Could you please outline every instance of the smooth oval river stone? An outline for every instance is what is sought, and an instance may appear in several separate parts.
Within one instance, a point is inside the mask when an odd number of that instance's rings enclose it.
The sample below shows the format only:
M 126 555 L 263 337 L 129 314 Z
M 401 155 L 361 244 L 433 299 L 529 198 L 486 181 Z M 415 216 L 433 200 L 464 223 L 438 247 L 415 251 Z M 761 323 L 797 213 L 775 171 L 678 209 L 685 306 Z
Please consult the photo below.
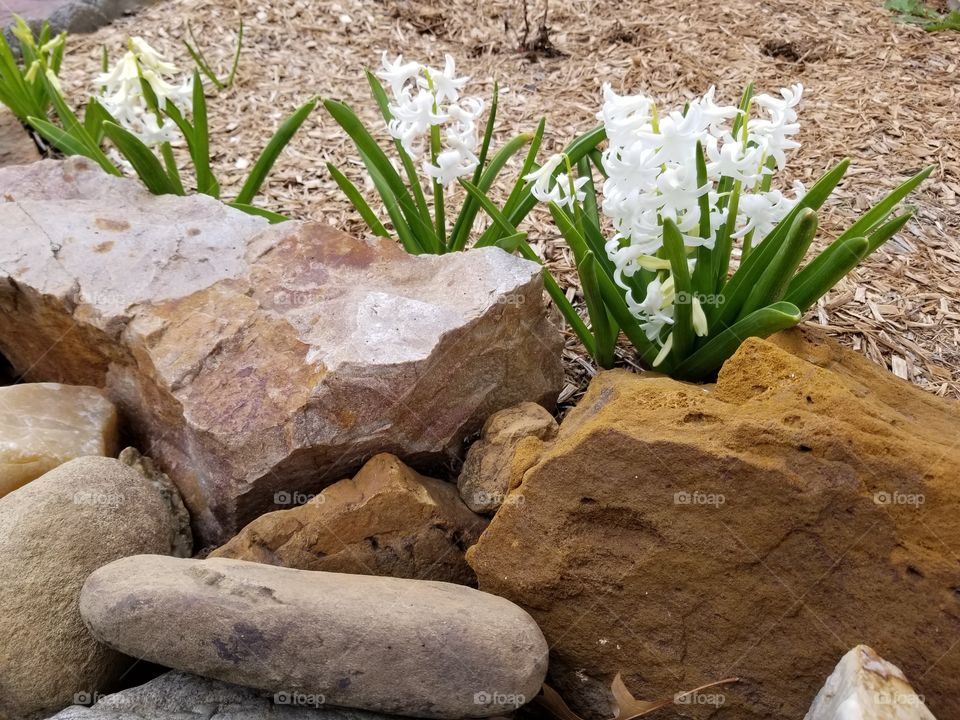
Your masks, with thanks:
M 187 512 L 171 482 L 135 450 L 127 447 L 118 459 L 88 456 L 70 460 L 0 499 L 0 720 L 30 720 L 44 718 L 75 701 L 76 696 L 109 692 L 136 661 L 96 641 L 85 627 L 77 606 L 83 583 L 93 570 L 125 556 L 148 552 L 188 555 L 192 546 Z
M 222 558 L 192 560 L 142 554 L 118 560 L 97 570 L 87 579 L 81 595 L 80 612 L 96 638 L 122 652 L 180 670 L 277 693 L 300 693 L 334 705 L 429 718 L 487 717 L 510 711 L 537 695 L 546 674 L 548 647 L 539 628 L 525 611 L 505 599 L 462 586 L 438 582 L 298 570 Z

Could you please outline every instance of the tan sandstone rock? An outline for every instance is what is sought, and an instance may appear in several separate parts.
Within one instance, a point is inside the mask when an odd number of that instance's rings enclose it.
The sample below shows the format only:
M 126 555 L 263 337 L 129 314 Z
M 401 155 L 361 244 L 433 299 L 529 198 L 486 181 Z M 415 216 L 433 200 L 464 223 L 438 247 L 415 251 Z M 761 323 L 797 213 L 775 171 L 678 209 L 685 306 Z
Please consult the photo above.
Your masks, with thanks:
M 0 387 L 0 498 L 68 460 L 85 455 L 112 456 L 117 452 L 117 411 L 99 388 L 48 383 L 32 383 Z
M 592 717 L 609 717 L 609 682 L 618 671 L 638 697 L 659 698 L 731 675 L 742 682 L 722 688 L 725 703 L 696 707 L 697 717 L 749 720 L 801 717 L 839 655 L 858 642 L 884 648 L 916 682 L 931 711 L 941 717 L 960 717 L 960 592 L 960 567 L 954 549 L 960 547 L 960 449 L 957 445 L 958 405 L 926 394 L 832 343 L 813 344 L 793 332 L 770 341 L 748 339 L 721 370 L 716 386 L 696 386 L 619 371 L 600 373 L 579 405 L 565 418 L 556 441 L 524 475 L 517 493 L 524 501 L 504 505 L 467 557 L 485 590 L 505 596 L 531 611 L 551 645 L 550 679 L 577 711 Z
M 527 613 L 505 599 L 451 583 L 298 570 L 223 558 L 195 560 L 135 555 L 94 571 L 84 584 L 79 610 L 96 638 L 123 652 L 179 670 L 276 693 L 322 698 L 322 703 L 439 720 L 492 716 L 513 710 L 538 694 L 546 671 L 547 647 L 540 630 Z
M 109 692 L 134 661 L 96 641 L 84 625 L 78 607 L 81 588 L 90 573 L 105 564 L 134 553 L 168 553 L 184 555 L 190 552 L 189 518 L 172 483 L 163 476 L 150 470 L 149 462 L 129 448 L 119 458 L 83 457 L 68 461 L 0 500 L 0 720 L 28 720 L 44 718 L 75 701 L 75 696 Z
M 323 224 L 283 223 L 274 227 L 204 196 L 151 196 L 137 181 L 106 176 L 83 158 L 0 169 L 0 350 L 27 378 L 103 386 L 129 420 L 133 433 L 181 489 L 205 545 L 221 543 L 271 505 L 275 492 L 291 489 L 312 493 L 351 473 L 378 451 L 391 452 L 421 467 L 448 460 L 491 413 L 525 400 L 552 404 L 561 385 L 560 335 L 546 318 L 540 267 L 494 248 L 437 256 L 410 256 L 392 241 L 359 241 Z
M 464 559 L 464 549 L 476 542 L 487 523 L 462 503 L 453 484 L 420 475 L 389 454 L 380 454 L 368 461 L 354 478 L 337 482 L 302 506 L 266 514 L 256 519 L 225 545 L 212 553 L 211 557 L 226 557 L 302 569 L 444 581 L 475 586 L 476 578 Z M 275 500 L 284 503 L 298 500 L 290 493 L 280 492 Z
M 40 154 L 35 144 L 17 117 L 5 106 L 0 105 L 0 167 L 27 164 L 40 160 Z
M 900 669 L 882 658 L 870 647 L 861 644 L 844 655 L 816 697 L 804 720 L 936 720 L 926 707 L 921 697 L 917 695 Z
M 544 445 L 544 441 L 552 440 L 556 435 L 559 426 L 551 414 L 540 405 L 528 402 L 493 414 L 485 423 L 479 440 L 470 447 L 458 481 L 458 489 L 466 505 L 476 512 L 493 514 L 505 500 L 514 480 L 533 465 Z

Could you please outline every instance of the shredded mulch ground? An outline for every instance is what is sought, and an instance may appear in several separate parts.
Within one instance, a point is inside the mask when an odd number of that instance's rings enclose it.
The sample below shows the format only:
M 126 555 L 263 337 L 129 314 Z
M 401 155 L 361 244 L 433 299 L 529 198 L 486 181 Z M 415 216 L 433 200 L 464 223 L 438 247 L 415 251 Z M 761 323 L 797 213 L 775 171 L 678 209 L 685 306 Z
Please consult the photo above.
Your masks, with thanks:
M 189 23 L 212 63 L 226 73 L 241 16 L 247 28 L 238 81 L 232 89 L 209 93 L 215 166 L 227 199 L 238 189 L 244 170 L 284 117 L 312 95 L 344 99 L 383 134 L 361 71 L 378 64 L 382 50 L 441 65 L 444 52 L 454 55 L 462 72 L 472 76 L 469 93 L 489 98 L 495 78 L 502 88 L 497 141 L 534 128 L 541 115 L 549 116 L 543 153 L 559 149 L 576 133 L 594 126 L 603 80 L 622 91 L 647 91 L 673 106 L 715 84 L 720 99 L 735 103 L 747 81 L 768 92 L 798 80 L 807 87 L 801 113 L 803 147 L 794 154 L 780 180 L 810 183 L 842 157 L 852 158 L 852 169 L 821 217 L 821 242 L 827 242 L 884 193 L 928 163 L 936 166 L 932 177 L 910 199 L 917 213 L 902 233 L 841 283 L 807 319 L 895 373 L 940 396 L 960 397 L 960 79 L 960 32 L 930 33 L 895 21 L 879 0 L 730 0 L 722 4 L 684 0 L 624 3 L 607 0 L 529 3 L 526 26 L 522 2 L 449 0 L 434 3 L 405 0 L 298 0 L 268 4 L 219 0 L 167 0 L 89 36 L 71 38 L 62 81 L 71 98 L 90 91 L 103 44 L 117 58 L 128 35 L 140 34 L 186 69 L 191 63 L 182 45 Z M 258 204 L 293 217 L 319 219 L 360 234 L 365 230 L 324 169 L 325 160 L 335 162 L 362 186 L 362 169 L 350 143 L 330 117 L 318 109 L 281 158 Z M 574 300 L 579 300 L 576 275 L 556 230 L 543 212 L 535 212 L 524 227 Z M 571 335 L 568 344 L 568 401 L 579 395 L 595 368 Z

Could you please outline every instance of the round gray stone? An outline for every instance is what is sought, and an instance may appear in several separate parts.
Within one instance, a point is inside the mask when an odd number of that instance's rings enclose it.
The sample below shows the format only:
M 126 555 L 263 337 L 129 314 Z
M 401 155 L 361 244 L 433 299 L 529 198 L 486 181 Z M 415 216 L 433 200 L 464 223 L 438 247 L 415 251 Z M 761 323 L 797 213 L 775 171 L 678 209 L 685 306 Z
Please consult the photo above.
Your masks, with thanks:
M 96 641 L 83 624 L 78 607 L 81 588 L 88 575 L 100 566 L 127 555 L 145 552 L 189 553 L 189 519 L 173 484 L 130 448 L 121 454 L 121 459 L 87 456 L 68 461 L 0 499 L 0 720 L 24 720 L 46 716 L 73 702 L 75 695 L 106 690 L 123 674 L 133 660 Z

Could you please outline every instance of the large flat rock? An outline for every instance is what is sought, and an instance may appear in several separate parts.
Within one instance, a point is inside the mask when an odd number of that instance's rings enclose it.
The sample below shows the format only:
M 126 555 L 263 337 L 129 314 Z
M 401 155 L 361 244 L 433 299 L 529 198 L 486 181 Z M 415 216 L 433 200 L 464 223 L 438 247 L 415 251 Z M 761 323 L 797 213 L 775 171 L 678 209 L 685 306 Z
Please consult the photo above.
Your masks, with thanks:
M 840 656 L 857 644 L 867 644 L 897 662 L 937 718 L 960 718 L 960 513 L 960 450 L 957 446 L 958 405 L 924 393 L 830 342 L 808 342 L 793 332 L 772 342 L 750 338 L 724 366 L 715 386 L 700 386 L 619 371 L 600 373 L 576 408 L 566 416 L 556 440 L 527 471 L 468 556 L 483 590 L 501 594 L 526 608 L 540 625 L 551 647 L 550 682 L 584 716 L 609 717 L 610 682 L 618 672 L 639 698 L 660 698 L 733 675 L 741 682 L 704 693 L 719 702 L 674 707 L 678 715 L 717 720 L 800 718 Z
M 551 405 L 561 384 L 560 335 L 546 318 L 539 267 L 494 248 L 435 257 L 412 257 L 390 241 L 360 241 L 322 224 L 285 223 L 273 227 L 204 196 L 151 196 L 136 181 L 106 176 L 85 159 L 72 158 L 0 170 L 0 350 L 27 379 L 103 386 L 143 445 L 181 489 L 203 543 L 219 543 L 272 504 L 276 491 L 312 493 L 352 472 L 376 452 L 390 452 L 420 467 L 447 461 L 492 412 L 528 399 Z

